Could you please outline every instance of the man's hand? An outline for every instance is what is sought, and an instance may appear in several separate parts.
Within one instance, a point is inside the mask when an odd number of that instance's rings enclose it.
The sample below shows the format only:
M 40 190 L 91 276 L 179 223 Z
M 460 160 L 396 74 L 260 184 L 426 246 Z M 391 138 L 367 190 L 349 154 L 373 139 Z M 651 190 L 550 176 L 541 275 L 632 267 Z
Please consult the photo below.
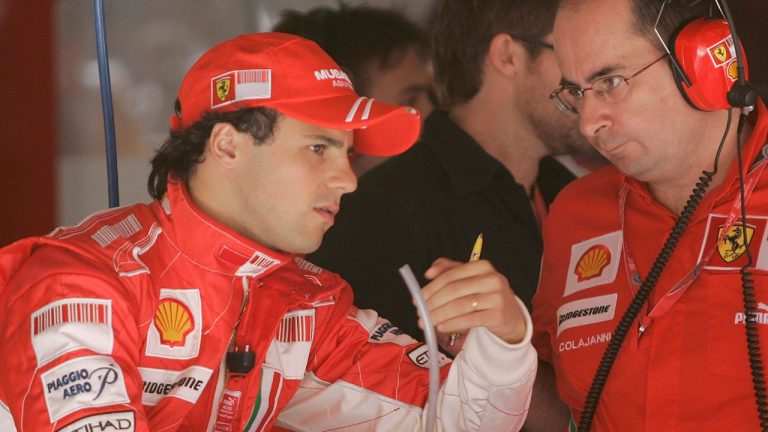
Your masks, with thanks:
M 507 343 L 518 343 L 523 339 L 526 332 L 525 320 L 514 294 L 505 276 L 496 271 L 488 260 L 480 260 L 468 263 L 462 263 L 439 257 L 425 273 L 425 277 L 431 281 L 422 290 L 431 317 L 437 331 L 441 333 L 449 333 L 459 331 L 465 333 L 469 328 L 483 326 Z

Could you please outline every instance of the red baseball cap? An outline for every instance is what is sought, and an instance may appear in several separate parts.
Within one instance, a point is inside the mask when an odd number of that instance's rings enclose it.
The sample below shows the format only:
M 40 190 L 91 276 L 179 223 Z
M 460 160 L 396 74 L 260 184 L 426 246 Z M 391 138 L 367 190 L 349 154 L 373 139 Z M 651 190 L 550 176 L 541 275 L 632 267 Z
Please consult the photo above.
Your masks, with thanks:
M 316 43 L 300 37 L 281 33 L 256 33 L 241 35 L 218 44 L 204 54 L 188 71 L 181 85 L 178 95 L 182 113 L 171 118 L 171 129 L 179 131 L 199 121 L 207 111 L 225 112 L 261 106 L 269 107 L 291 117 L 323 127 L 353 131 L 356 152 L 379 156 L 389 156 L 403 152 L 415 142 L 419 134 L 421 125 L 419 112 L 412 107 L 391 105 L 360 96 L 355 92 L 348 76 Z

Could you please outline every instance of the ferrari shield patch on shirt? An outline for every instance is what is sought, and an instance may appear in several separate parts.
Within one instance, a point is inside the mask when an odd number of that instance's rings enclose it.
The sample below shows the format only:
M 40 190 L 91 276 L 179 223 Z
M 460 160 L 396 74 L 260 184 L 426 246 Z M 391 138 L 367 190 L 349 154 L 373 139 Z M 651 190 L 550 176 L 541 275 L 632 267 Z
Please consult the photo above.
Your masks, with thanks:
M 615 280 L 619 264 L 622 247 L 623 235 L 622 231 L 616 231 L 575 244 L 571 248 L 571 253 L 563 297 L 568 296 L 585 289 L 609 283 Z
M 742 224 L 740 220 L 735 221 L 731 226 L 725 227 L 727 215 L 710 214 L 699 254 L 698 261 L 709 259 L 703 268 L 709 270 L 738 270 L 748 262 L 746 252 L 748 247 L 756 268 L 768 269 L 768 253 L 761 253 L 766 244 L 766 226 L 768 217 L 758 216 L 748 216 L 746 225 Z

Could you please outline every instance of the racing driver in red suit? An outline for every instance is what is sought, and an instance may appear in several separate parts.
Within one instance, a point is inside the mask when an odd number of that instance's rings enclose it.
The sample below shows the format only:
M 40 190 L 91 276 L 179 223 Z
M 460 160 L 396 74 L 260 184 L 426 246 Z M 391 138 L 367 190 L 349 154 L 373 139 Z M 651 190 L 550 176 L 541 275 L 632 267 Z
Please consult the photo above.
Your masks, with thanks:
M 426 346 L 403 334 L 373 311 L 356 309 L 347 282 L 301 258 L 318 247 L 325 231 L 333 224 L 342 195 L 353 191 L 357 184 L 347 156 L 353 150 L 376 155 L 391 155 L 408 149 L 419 133 L 419 115 L 414 109 L 384 104 L 356 95 L 346 74 L 314 43 L 294 36 L 276 33 L 242 35 L 213 47 L 194 64 L 181 84 L 170 137 L 154 156 L 148 189 L 156 201 L 98 212 L 75 227 L 60 228 L 46 236 L 22 240 L 0 251 L 0 430 L 77 432 L 174 431 L 356 430 L 414 431 L 425 427 L 429 361 L 440 362 L 442 382 L 436 420 L 438 430 L 519 430 L 525 418 L 536 368 L 530 318 L 503 278 L 485 261 L 462 264 L 439 258 L 425 275 L 432 281 L 422 290 L 436 328 L 444 333 L 472 327 L 463 349 L 454 361 L 428 358 Z

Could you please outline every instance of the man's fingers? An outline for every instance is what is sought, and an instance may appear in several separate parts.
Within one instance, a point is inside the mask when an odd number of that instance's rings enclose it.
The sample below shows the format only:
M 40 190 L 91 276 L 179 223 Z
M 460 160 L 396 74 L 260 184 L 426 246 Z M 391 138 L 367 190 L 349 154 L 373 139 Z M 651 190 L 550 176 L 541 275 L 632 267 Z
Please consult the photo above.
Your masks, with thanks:
M 486 260 L 481 260 L 469 263 L 460 263 L 442 258 L 435 261 L 432 266 L 425 274 L 428 278 L 430 274 L 437 274 L 432 281 L 425 286 L 422 291 L 425 299 L 429 301 L 432 296 L 448 287 L 452 289 L 459 287 L 456 283 L 479 275 L 495 273 L 493 266 Z M 454 297 L 470 294 L 458 292 Z
M 461 297 L 457 298 L 452 301 L 430 309 L 430 315 L 434 324 L 437 326 L 439 331 L 450 331 L 463 330 L 479 324 L 485 325 L 490 324 L 480 321 L 476 321 L 484 315 L 478 313 L 486 311 L 492 311 L 501 307 L 503 300 L 500 293 L 494 291 L 481 293 L 477 292 Z M 450 325 L 450 328 L 444 328 L 440 326 Z
M 432 280 L 448 270 L 462 265 L 462 263 L 445 258 L 439 258 L 433 262 L 429 269 L 428 268 L 424 275 L 427 280 Z
M 482 294 L 495 291 L 502 289 L 508 289 L 506 279 L 503 275 L 495 272 L 481 272 L 466 273 L 466 272 L 450 274 L 451 277 L 441 278 L 434 281 L 425 287 L 423 293 L 429 309 L 433 310 L 458 299 L 476 294 Z

